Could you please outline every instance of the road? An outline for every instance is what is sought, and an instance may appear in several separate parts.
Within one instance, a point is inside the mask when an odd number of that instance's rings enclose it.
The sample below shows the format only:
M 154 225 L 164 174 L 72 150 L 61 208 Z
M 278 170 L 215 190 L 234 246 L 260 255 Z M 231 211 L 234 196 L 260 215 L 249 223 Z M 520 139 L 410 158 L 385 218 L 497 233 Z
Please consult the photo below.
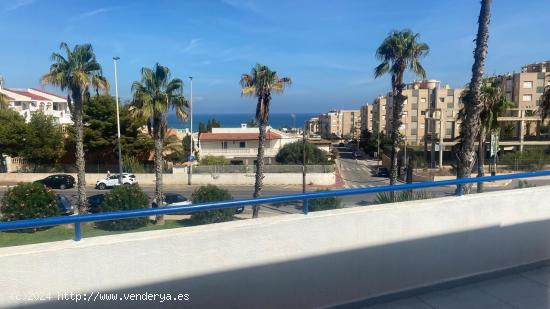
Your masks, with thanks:
M 378 162 L 373 160 L 368 160 L 363 158 L 355 159 L 353 155 L 353 149 L 346 147 L 336 147 L 339 153 L 339 158 L 337 161 L 338 168 L 343 181 L 343 187 L 334 189 L 354 189 L 385 185 L 389 185 L 389 179 L 384 177 L 379 177 L 373 176 L 377 166 Z M 293 213 L 301 213 L 302 201 L 298 201 L 289 203 L 262 205 L 260 213 L 261 216 L 269 216 Z M 376 199 L 376 194 L 363 194 L 358 195 L 342 197 L 343 204 L 347 207 L 364 206 L 370 205 L 374 203 Z M 289 186 L 264 186 L 261 196 L 267 196 L 291 194 L 301 192 L 301 186 L 287 185 Z M 253 186 L 221 186 L 229 191 L 232 195 L 234 199 L 246 199 L 252 197 L 253 190 Z M 200 186 L 174 185 L 164 185 L 164 192 L 170 192 L 179 193 L 189 198 L 194 190 Z M 485 191 L 494 191 L 518 188 L 518 180 L 513 180 L 506 183 L 487 183 L 485 187 Z M 444 186 L 425 189 L 423 191 L 429 192 L 431 196 L 436 197 L 454 195 L 455 186 Z M 62 193 L 74 202 L 76 199 L 76 188 L 64 190 L 54 190 L 58 193 Z M 142 190 L 152 199 L 154 192 L 154 186 L 141 184 Z M 528 184 L 539 186 L 550 184 L 550 180 L 530 179 Z M 98 190 L 90 186 L 87 189 L 87 196 L 109 192 L 107 190 Z M 251 217 L 251 207 L 246 207 L 242 217 Z M 8 189 L 6 187 L 0 185 L 0 199 Z M 312 188 L 308 186 L 308 191 L 314 191 L 318 188 Z

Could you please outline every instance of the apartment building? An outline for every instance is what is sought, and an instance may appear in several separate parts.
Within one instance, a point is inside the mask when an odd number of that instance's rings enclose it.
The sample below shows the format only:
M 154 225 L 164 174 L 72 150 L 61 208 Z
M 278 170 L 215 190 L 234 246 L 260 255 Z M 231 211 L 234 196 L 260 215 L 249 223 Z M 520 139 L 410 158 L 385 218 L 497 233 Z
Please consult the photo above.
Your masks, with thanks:
M 360 110 L 334 110 L 319 116 L 319 130 L 321 137 L 328 139 L 351 138 L 357 138 L 360 136 L 361 120 L 361 114 Z
M 0 80 L 0 93 L 7 97 L 8 103 L 8 108 L 15 110 L 29 122 L 33 113 L 40 112 L 53 117 L 56 122 L 61 125 L 72 124 L 72 121 L 70 112 L 66 98 L 61 97 L 57 95 L 33 88 L 24 89 L 4 88 Z
M 308 136 L 319 136 L 320 134 L 320 126 L 319 117 L 313 117 L 309 119 L 306 124 Z
M 371 104 L 362 105 L 360 110 L 361 116 L 361 131 L 367 130 L 371 132 L 373 131 L 372 120 L 373 122 L 373 105 Z
M 372 132 L 376 134 L 385 133 L 386 131 L 387 107 L 387 96 L 378 96 L 374 101 L 372 109 Z
M 504 74 L 497 77 L 501 82 L 501 86 L 508 97 L 508 99 L 514 102 L 517 108 L 522 109 L 537 109 L 540 104 L 541 97 L 546 86 L 550 86 L 550 61 L 546 61 L 544 62 L 529 64 L 522 67 L 521 72 Z
M 459 129 L 457 120 L 458 112 L 462 106 L 461 97 L 464 88 L 451 89 L 448 85 L 442 86 L 440 82 L 436 80 L 424 80 L 422 81 L 415 81 L 407 85 L 403 92 L 406 98 L 403 104 L 403 110 L 401 118 L 402 123 L 400 130 L 409 145 L 421 145 L 428 139 L 436 138 L 438 137 L 447 140 L 454 140 L 459 134 Z M 394 99 L 389 92 L 387 99 L 387 111 L 386 132 L 391 132 L 391 122 L 393 118 L 393 107 Z M 440 132 L 444 135 L 440 137 Z

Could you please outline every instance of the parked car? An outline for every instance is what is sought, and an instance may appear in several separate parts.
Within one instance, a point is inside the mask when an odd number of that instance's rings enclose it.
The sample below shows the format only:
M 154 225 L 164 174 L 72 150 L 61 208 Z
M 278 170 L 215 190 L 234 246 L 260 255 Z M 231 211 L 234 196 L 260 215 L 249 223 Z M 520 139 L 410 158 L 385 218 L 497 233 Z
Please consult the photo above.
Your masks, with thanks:
M 90 196 L 87 198 L 88 204 L 88 211 L 91 213 L 95 213 L 100 212 L 100 208 L 99 207 L 103 202 L 105 199 L 105 194 L 97 194 L 95 195 Z
M 167 206 L 183 206 L 190 205 L 193 203 L 190 201 L 184 196 L 180 194 L 176 193 L 164 193 L 164 205 Z M 239 207 L 235 209 L 235 213 L 238 214 L 242 213 L 244 211 L 244 207 Z M 155 200 L 154 202 L 153 200 L 152 207 L 157 209 L 158 205 Z
M 116 174 L 109 176 L 99 180 L 96 183 L 96 188 L 102 190 L 119 185 L 119 174 Z M 135 184 L 137 183 L 137 179 L 135 175 L 127 173 L 123 173 L 122 182 L 123 185 L 128 185 Z
M 65 215 L 69 215 L 74 213 L 74 207 L 66 196 L 62 194 L 56 194 L 56 198 L 58 203 L 58 207 L 61 214 Z
M 385 167 L 378 167 L 376 172 L 376 176 L 379 177 L 389 177 L 389 172 L 387 168 Z
M 65 189 L 74 187 L 75 181 L 74 177 L 70 175 L 66 174 L 55 174 L 47 177 L 43 179 L 36 181 L 36 182 L 40 183 L 49 188 L 56 189 L 60 189 L 64 190 Z

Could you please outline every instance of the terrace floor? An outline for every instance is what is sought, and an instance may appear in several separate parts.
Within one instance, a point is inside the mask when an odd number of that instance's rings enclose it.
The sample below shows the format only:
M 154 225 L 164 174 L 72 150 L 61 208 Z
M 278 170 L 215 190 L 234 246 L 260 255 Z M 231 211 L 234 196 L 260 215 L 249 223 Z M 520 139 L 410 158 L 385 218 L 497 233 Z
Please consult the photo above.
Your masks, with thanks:
M 477 308 L 481 309 L 514 308 L 536 309 L 543 308 L 550 308 L 550 266 L 543 266 L 526 271 L 519 272 L 459 286 L 447 289 L 442 289 L 419 295 L 413 297 L 396 300 L 365 307 L 371 309 L 431 309 L 435 308 L 440 309 L 454 309 Z

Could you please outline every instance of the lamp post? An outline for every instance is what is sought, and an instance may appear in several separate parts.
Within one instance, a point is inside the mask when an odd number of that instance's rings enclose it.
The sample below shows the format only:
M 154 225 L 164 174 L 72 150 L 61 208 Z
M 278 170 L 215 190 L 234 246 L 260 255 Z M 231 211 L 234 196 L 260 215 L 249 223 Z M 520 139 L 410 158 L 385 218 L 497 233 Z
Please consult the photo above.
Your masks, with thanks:
M 123 166 L 121 146 L 121 132 L 120 128 L 119 105 L 118 83 L 117 68 L 117 61 L 121 58 L 117 57 L 113 57 L 114 66 L 115 82 L 115 89 L 116 109 L 117 131 L 118 154 L 119 164 L 119 184 L 122 185 L 123 183 Z
M 190 150 L 188 170 L 188 185 L 192 185 L 192 166 L 194 158 L 194 151 L 193 130 L 193 77 L 189 75 L 190 83 L 190 102 L 189 106 L 190 114 Z

